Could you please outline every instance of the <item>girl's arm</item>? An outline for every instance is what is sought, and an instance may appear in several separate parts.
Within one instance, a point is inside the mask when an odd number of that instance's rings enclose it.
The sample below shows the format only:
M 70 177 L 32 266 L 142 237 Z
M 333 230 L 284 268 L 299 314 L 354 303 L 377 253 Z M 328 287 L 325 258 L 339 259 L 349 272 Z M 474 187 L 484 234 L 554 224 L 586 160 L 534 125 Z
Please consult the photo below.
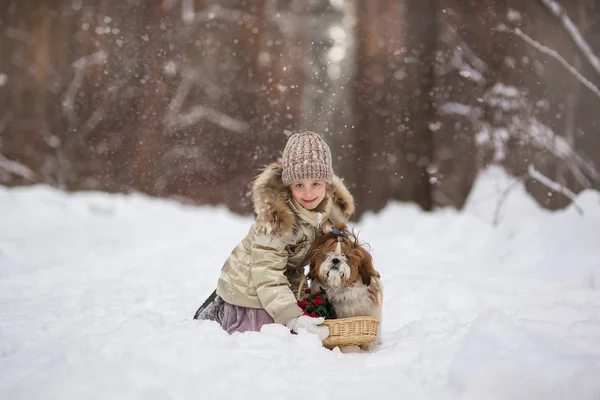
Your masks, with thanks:
M 302 309 L 297 305 L 297 301 L 294 294 L 290 288 L 290 284 L 284 273 L 286 268 L 288 257 L 287 244 L 282 238 L 269 235 L 265 233 L 257 233 L 254 240 L 252 248 L 252 255 L 251 276 L 257 288 L 257 294 L 264 308 L 267 312 L 276 322 L 284 325 L 294 318 L 303 315 Z

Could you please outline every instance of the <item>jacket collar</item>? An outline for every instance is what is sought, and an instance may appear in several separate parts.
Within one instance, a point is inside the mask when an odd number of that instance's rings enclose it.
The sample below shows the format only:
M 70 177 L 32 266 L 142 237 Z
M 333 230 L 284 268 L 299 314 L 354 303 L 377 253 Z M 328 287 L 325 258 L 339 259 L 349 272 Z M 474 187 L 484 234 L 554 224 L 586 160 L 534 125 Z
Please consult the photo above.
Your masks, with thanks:
M 281 178 L 282 170 L 282 164 L 279 160 L 267 166 L 254 180 L 252 190 L 252 199 L 255 213 L 258 221 L 268 232 L 276 234 L 284 234 L 293 232 L 296 226 L 296 215 L 312 225 L 316 226 L 317 213 L 309 211 L 298 205 L 294 206 L 288 187 L 284 185 Z M 345 222 L 354 213 L 355 207 L 353 198 L 341 179 L 334 175 L 332 184 L 326 198 L 328 202 L 323 210 L 327 213 L 323 217 L 323 223 L 327 217 L 335 224 Z M 293 207 L 297 207 L 296 213 Z
M 303 221 L 316 228 L 320 228 L 323 224 L 328 218 L 330 213 L 331 207 L 331 200 L 329 195 L 327 194 L 318 207 L 315 208 L 315 210 L 308 210 L 297 203 L 294 198 L 290 196 L 290 206 Z

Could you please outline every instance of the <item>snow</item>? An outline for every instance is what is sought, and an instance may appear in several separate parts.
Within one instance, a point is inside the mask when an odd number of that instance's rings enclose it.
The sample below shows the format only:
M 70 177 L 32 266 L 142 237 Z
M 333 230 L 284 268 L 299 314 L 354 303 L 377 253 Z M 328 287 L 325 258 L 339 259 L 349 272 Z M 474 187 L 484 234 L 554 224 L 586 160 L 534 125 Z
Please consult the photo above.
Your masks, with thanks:
M 519 22 L 522 20 L 522 16 L 520 12 L 511 8 L 509 8 L 507 12 L 507 17 L 508 21 L 513 22 Z
M 506 111 L 512 111 L 522 109 L 526 104 L 522 95 L 516 87 L 503 84 L 498 82 L 491 88 L 487 91 L 484 100 L 490 105 Z
M 463 116 L 480 115 L 480 110 L 475 111 L 471 106 L 460 103 L 454 102 L 448 102 L 443 104 L 440 108 L 440 113 L 443 115 L 459 115 Z
M 588 189 L 576 197 L 583 216 L 571 207 L 554 213 L 539 208 L 520 185 L 498 168 L 490 168 L 479 176 L 463 211 L 442 209 L 426 214 L 413 204 L 391 203 L 378 214 L 367 213 L 357 225 L 362 239 L 370 244 L 377 269 L 381 272 L 385 293 L 381 346 L 372 354 L 346 354 L 321 348 L 317 338 L 308 334 L 290 335 L 283 326 L 269 325 L 259 333 L 226 335 L 214 322 L 191 320 L 194 311 L 214 287 L 224 258 L 248 229 L 252 219 L 234 215 L 222 207 L 194 207 L 138 195 L 115 195 L 91 192 L 67 194 L 45 186 L 0 190 L 0 399 L 262 399 L 271 398 L 304 399 L 372 398 L 391 399 L 600 399 L 600 193 Z M 502 193 L 511 185 L 512 189 L 502 204 L 496 228 L 492 225 Z

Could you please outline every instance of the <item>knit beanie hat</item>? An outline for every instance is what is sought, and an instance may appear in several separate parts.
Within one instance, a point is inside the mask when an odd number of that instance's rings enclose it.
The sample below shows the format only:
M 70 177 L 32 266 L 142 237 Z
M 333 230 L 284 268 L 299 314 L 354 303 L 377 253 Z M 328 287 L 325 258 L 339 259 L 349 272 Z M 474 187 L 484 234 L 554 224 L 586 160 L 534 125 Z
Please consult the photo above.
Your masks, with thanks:
M 283 154 L 283 162 L 282 181 L 286 186 L 300 180 L 309 179 L 319 179 L 331 184 L 333 180 L 333 174 L 331 153 L 329 147 L 322 137 L 314 132 L 307 131 L 300 133 L 296 133 L 290 136 L 284 149 Z

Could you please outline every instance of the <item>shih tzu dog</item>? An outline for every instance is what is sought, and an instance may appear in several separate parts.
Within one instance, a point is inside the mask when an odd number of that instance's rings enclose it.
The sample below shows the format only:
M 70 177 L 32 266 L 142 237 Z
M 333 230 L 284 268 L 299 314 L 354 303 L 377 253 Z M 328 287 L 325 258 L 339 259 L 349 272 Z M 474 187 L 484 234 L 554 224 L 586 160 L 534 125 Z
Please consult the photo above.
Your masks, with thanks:
M 382 297 L 381 288 L 375 279 L 380 277 L 379 273 L 374 269 L 371 255 L 358 241 L 356 236 L 349 231 L 346 225 L 342 224 L 332 228 L 330 232 L 325 234 L 318 239 L 311 254 L 309 275 L 312 290 L 324 289 L 327 297 L 335 309 L 337 318 L 343 318 L 361 316 L 373 316 L 380 317 Z M 371 350 L 375 343 L 361 347 L 364 350 Z

